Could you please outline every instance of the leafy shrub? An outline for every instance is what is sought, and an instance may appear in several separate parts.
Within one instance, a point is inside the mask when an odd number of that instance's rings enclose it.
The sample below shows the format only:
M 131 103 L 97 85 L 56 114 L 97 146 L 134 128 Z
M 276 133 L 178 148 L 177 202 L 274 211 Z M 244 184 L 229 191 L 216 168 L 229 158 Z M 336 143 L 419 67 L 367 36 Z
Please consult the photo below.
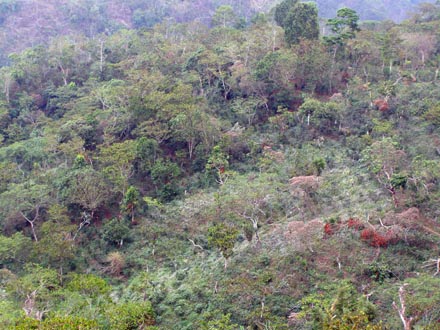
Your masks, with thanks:
M 67 289 L 71 291 L 75 291 L 87 295 L 91 297 L 96 297 L 100 295 L 104 295 L 110 292 L 111 288 L 107 282 L 103 279 L 95 275 L 91 274 L 74 274 L 72 279 L 67 285 Z
M 81 317 L 73 316 L 54 316 L 56 317 L 51 317 L 43 321 L 39 321 L 31 318 L 25 318 L 19 321 L 12 329 L 17 330 L 33 330 L 31 329 L 40 330 L 95 330 L 100 329 L 97 322 L 93 320 L 86 319 Z
M 148 329 L 149 326 L 153 326 L 155 324 L 155 320 L 154 313 L 150 302 L 124 302 L 108 310 L 108 313 L 110 321 L 111 329 L 125 330 Z
M 103 239 L 112 244 L 115 244 L 122 245 L 122 242 L 128 238 L 130 230 L 128 226 L 122 221 L 118 219 L 113 219 L 104 224 L 102 231 L 102 233 Z

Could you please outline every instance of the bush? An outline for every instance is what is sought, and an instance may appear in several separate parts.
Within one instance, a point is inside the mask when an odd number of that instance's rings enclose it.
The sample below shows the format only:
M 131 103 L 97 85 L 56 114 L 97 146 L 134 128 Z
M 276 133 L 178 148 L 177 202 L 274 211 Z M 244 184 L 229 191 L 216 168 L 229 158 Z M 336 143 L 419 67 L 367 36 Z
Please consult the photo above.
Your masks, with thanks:
M 155 324 L 155 320 L 154 313 L 150 302 L 125 302 L 115 306 L 108 311 L 111 329 L 125 330 L 148 329 L 148 327 Z
M 113 219 L 104 224 L 102 231 L 102 235 L 104 240 L 112 244 L 115 244 L 122 245 L 123 241 L 126 240 L 129 236 L 130 229 L 129 228 L 124 222 L 117 219 Z

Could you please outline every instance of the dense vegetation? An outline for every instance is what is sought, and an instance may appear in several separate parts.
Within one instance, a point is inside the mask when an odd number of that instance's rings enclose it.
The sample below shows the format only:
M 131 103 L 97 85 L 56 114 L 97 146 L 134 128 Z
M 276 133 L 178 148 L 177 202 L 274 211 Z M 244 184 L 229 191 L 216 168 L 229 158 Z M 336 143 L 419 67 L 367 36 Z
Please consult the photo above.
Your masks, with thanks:
M 0 64 L 9 63 L 8 56 L 9 52 L 19 52 L 28 47 L 43 43 L 47 44 L 50 40 L 60 35 L 81 34 L 94 38 L 101 34 L 109 35 L 123 28 L 135 28 L 140 29 L 153 27 L 157 23 L 166 22 L 170 24 L 195 21 L 211 26 L 211 20 L 217 8 L 221 6 L 231 6 L 239 19 L 241 25 L 249 23 L 253 16 L 259 12 L 267 12 L 281 0 L 242 0 L 238 1 L 226 0 L 154 0 L 127 0 L 123 1 L 109 0 L 36 0 L 29 1 L 15 0 L 0 0 Z M 376 20 L 391 19 L 398 21 L 406 17 L 408 12 L 413 10 L 422 0 L 389 0 L 385 1 L 369 0 L 316 0 L 320 17 L 333 17 L 336 9 L 346 6 L 354 9 L 359 13 L 362 20 Z
M 54 38 L 48 47 L 38 46 L 10 55 L 11 64 L 0 69 L 0 327 L 14 329 L 440 329 L 440 254 L 439 250 L 440 154 L 440 4 L 425 5 L 409 20 L 399 24 L 389 22 L 360 24 L 356 10 L 341 8 L 326 24 L 327 35 L 320 35 L 316 5 L 285 0 L 269 14 L 255 14 L 247 24 L 229 5 L 220 6 L 212 15 L 211 29 L 197 20 L 184 23 L 166 21 L 137 30 L 116 29 L 114 33 L 86 35 L 74 34 Z

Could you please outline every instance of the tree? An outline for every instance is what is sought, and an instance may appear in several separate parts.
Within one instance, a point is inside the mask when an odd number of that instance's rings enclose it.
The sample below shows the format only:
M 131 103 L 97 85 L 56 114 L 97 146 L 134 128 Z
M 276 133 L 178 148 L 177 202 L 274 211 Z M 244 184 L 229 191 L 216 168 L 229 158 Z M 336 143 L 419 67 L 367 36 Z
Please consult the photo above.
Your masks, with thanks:
M 13 263 L 21 263 L 25 261 L 29 251 L 29 247 L 31 244 L 31 239 L 25 236 L 21 233 L 16 233 L 9 237 L 4 236 L 0 235 L 0 263 L 4 268 L 6 264 L 9 267 L 13 266 Z
M 209 116 L 197 105 L 191 105 L 187 107 L 182 107 L 180 112 L 170 120 L 173 136 L 178 139 L 182 139 L 186 142 L 187 146 L 189 159 L 193 159 L 195 147 L 202 141 L 205 142 L 204 148 L 209 148 L 213 141 L 217 138 L 218 134 L 217 127 L 211 123 L 215 123 L 215 119 Z
M 175 163 L 168 160 L 158 160 L 154 165 L 151 170 L 151 178 L 156 187 L 157 192 L 161 199 L 166 201 L 170 200 L 179 194 L 179 190 L 176 184 L 176 179 L 180 176 L 181 172 L 179 166 Z
M 326 44 L 333 48 L 332 64 L 331 69 L 330 75 L 329 86 L 330 91 L 332 91 L 332 81 L 334 72 L 334 68 L 336 63 L 336 57 L 338 53 L 338 50 L 346 44 L 347 40 L 352 39 L 355 37 L 356 32 L 360 30 L 358 26 L 359 17 L 355 11 L 351 9 L 347 8 L 342 8 L 337 11 L 337 17 L 328 20 L 327 25 L 331 26 L 332 35 L 328 36 L 324 36 L 324 40 Z
M 141 137 L 136 140 L 136 157 L 137 171 L 144 172 L 148 173 L 155 162 L 158 156 L 159 150 L 159 146 L 156 140 L 152 139 L 149 139 L 145 137 Z
M 213 149 L 209 158 L 206 165 L 206 169 L 211 171 L 215 171 L 216 177 L 217 175 L 217 180 L 220 185 L 223 185 L 231 174 L 229 170 L 229 162 L 228 160 L 229 156 L 222 151 L 220 146 L 216 145 Z
M 125 195 L 129 186 L 129 180 L 134 173 L 133 163 L 136 157 L 136 142 L 133 140 L 128 140 L 118 143 L 114 143 L 108 146 L 102 146 L 100 149 L 100 155 L 99 159 L 103 166 L 103 173 L 105 173 L 108 179 L 114 183 L 117 190 L 118 191 Z
M 296 44 L 302 39 L 319 39 L 319 33 L 318 10 L 316 4 L 311 2 L 298 2 L 298 0 L 285 0 L 277 5 L 275 9 L 274 18 L 278 25 L 279 25 L 285 30 L 285 40 L 289 45 Z
M 308 295 L 301 300 L 301 312 L 293 314 L 289 317 L 295 322 L 305 319 L 312 325 L 312 329 L 327 330 L 380 330 L 384 329 L 381 323 L 374 322 L 376 317 L 376 312 L 373 304 L 368 301 L 364 296 L 359 296 L 351 284 L 343 283 L 337 290 L 333 297 L 329 297 L 321 293 Z
M 64 276 L 64 269 L 71 263 L 75 256 L 75 247 L 73 239 L 73 233 L 75 230 L 75 225 L 71 223 L 67 213 L 67 209 L 57 204 L 52 204 L 48 210 L 48 220 L 41 226 L 40 231 L 41 239 L 35 244 L 32 255 L 37 260 L 44 266 L 58 268 L 60 276 Z
M 121 202 L 121 207 L 122 211 L 129 214 L 131 218 L 131 222 L 134 223 L 135 221 L 135 213 L 141 199 L 140 198 L 140 194 L 137 188 L 130 186 L 127 190 Z
M 429 327 L 434 326 L 433 329 L 438 325 L 438 320 L 440 316 L 440 296 L 439 292 L 440 284 L 440 278 L 424 275 L 423 275 L 421 277 L 408 279 L 404 284 L 400 285 L 398 292 L 398 303 L 393 301 L 393 308 L 396 310 L 403 325 L 403 330 L 412 330 L 416 324 L 420 325 L 424 329 L 432 329 Z
M 32 235 L 35 241 L 38 241 L 37 233 L 35 228 L 37 221 L 41 219 L 43 209 L 47 207 L 51 200 L 50 192 L 51 190 L 49 186 L 44 184 L 40 184 L 32 180 L 18 184 L 13 184 L 9 185 L 9 189 L 0 195 L 0 208 L 3 215 L 6 218 L 11 216 L 18 215 L 30 225 Z
M 342 45 L 349 39 L 354 39 L 356 32 L 360 31 L 358 24 L 359 18 L 358 14 L 353 9 L 347 8 L 342 8 L 337 11 L 337 16 L 328 20 L 327 23 L 331 28 L 333 35 L 329 36 L 325 36 L 324 39 L 328 44 L 333 45 Z
M 284 27 L 285 25 L 285 21 L 287 17 L 290 12 L 298 2 L 298 0 L 284 0 L 275 7 L 274 16 L 274 18 L 276 22 L 279 26 Z
M 113 244 L 117 244 L 118 246 L 122 246 L 124 242 L 129 236 L 130 228 L 122 221 L 118 219 L 112 219 L 104 224 L 102 231 L 103 238 L 107 241 Z
M 227 260 L 231 257 L 233 253 L 233 249 L 238 235 L 238 230 L 233 227 L 220 223 L 212 226 L 208 229 L 208 244 L 213 247 L 218 248 L 224 258 L 224 268 L 227 269 Z
M 48 311 L 50 311 L 56 301 L 52 295 L 53 292 L 60 288 L 60 280 L 56 271 L 52 269 L 44 268 L 36 264 L 26 264 L 24 268 L 26 274 L 20 278 L 16 278 L 10 281 L 7 286 L 8 291 L 17 299 L 22 302 L 24 311 L 27 317 L 30 317 L 41 321 L 43 317 Z
M 317 128 L 321 132 L 325 134 L 331 133 L 335 128 L 339 127 L 340 117 L 339 113 L 340 109 L 338 104 L 334 102 L 321 102 L 317 100 L 313 99 L 306 99 L 304 103 L 299 107 L 298 114 L 301 118 L 301 122 L 305 121 L 307 126 L 311 126 Z
M 84 209 L 91 214 L 85 214 L 79 229 L 80 229 L 86 224 L 90 224 L 90 221 L 94 219 L 94 215 L 97 209 L 106 201 L 109 196 L 109 187 L 104 180 L 100 173 L 88 167 L 76 169 L 69 175 L 67 181 L 68 187 L 66 192 L 67 194 L 67 200 L 71 203 L 80 205 Z
M 375 176 L 377 180 L 383 187 L 389 191 L 392 197 L 395 207 L 399 205 L 396 193 L 397 193 L 397 189 L 404 188 L 406 184 L 408 174 L 405 172 L 409 164 L 407 162 L 407 156 L 404 151 L 398 148 L 398 144 L 394 142 L 391 138 L 383 138 L 382 140 L 374 142 L 370 147 L 366 148 L 363 152 L 364 156 L 363 161 L 365 161 L 371 171 Z
M 212 22 L 213 26 L 217 26 L 225 28 L 232 28 L 236 27 L 239 21 L 238 17 L 236 15 L 232 6 L 228 5 L 222 5 L 217 8 L 212 18 Z
M 156 322 L 154 312 L 151 303 L 147 301 L 141 302 L 121 302 L 111 308 L 107 311 L 110 322 L 111 329 L 131 330 L 132 329 L 149 329 L 149 326 L 153 326 Z
M 305 2 L 307 3 L 300 2 L 295 5 L 288 13 L 286 18 L 285 18 L 283 27 L 285 31 L 285 36 L 286 42 L 290 45 L 299 43 L 300 40 L 303 39 L 315 40 L 319 38 L 319 33 L 318 10 L 316 4 L 311 2 Z

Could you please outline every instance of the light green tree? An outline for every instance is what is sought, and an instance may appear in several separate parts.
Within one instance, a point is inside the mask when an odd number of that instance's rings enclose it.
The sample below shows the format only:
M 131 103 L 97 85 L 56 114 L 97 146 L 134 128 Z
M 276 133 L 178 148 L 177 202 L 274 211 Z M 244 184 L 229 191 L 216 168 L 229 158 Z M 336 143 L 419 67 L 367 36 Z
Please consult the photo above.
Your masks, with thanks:
M 228 265 L 227 261 L 231 257 L 233 253 L 233 249 L 238 235 L 238 230 L 233 227 L 221 223 L 211 226 L 208 230 L 208 244 L 213 247 L 219 249 L 224 259 L 224 268 L 226 269 Z
M 230 27 L 228 28 L 236 27 L 239 21 L 238 17 L 236 15 L 232 6 L 228 5 L 222 5 L 217 8 L 212 18 L 212 25 L 217 26 L 225 28 Z
M 133 176 L 134 172 L 133 163 L 136 157 L 136 142 L 133 140 L 128 140 L 118 143 L 114 143 L 110 145 L 101 147 L 99 159 L 103 167 L 103 172 L 111 182 L 113 182 L 117 191 L 125 195 L 129 186 L 129 179 Z

